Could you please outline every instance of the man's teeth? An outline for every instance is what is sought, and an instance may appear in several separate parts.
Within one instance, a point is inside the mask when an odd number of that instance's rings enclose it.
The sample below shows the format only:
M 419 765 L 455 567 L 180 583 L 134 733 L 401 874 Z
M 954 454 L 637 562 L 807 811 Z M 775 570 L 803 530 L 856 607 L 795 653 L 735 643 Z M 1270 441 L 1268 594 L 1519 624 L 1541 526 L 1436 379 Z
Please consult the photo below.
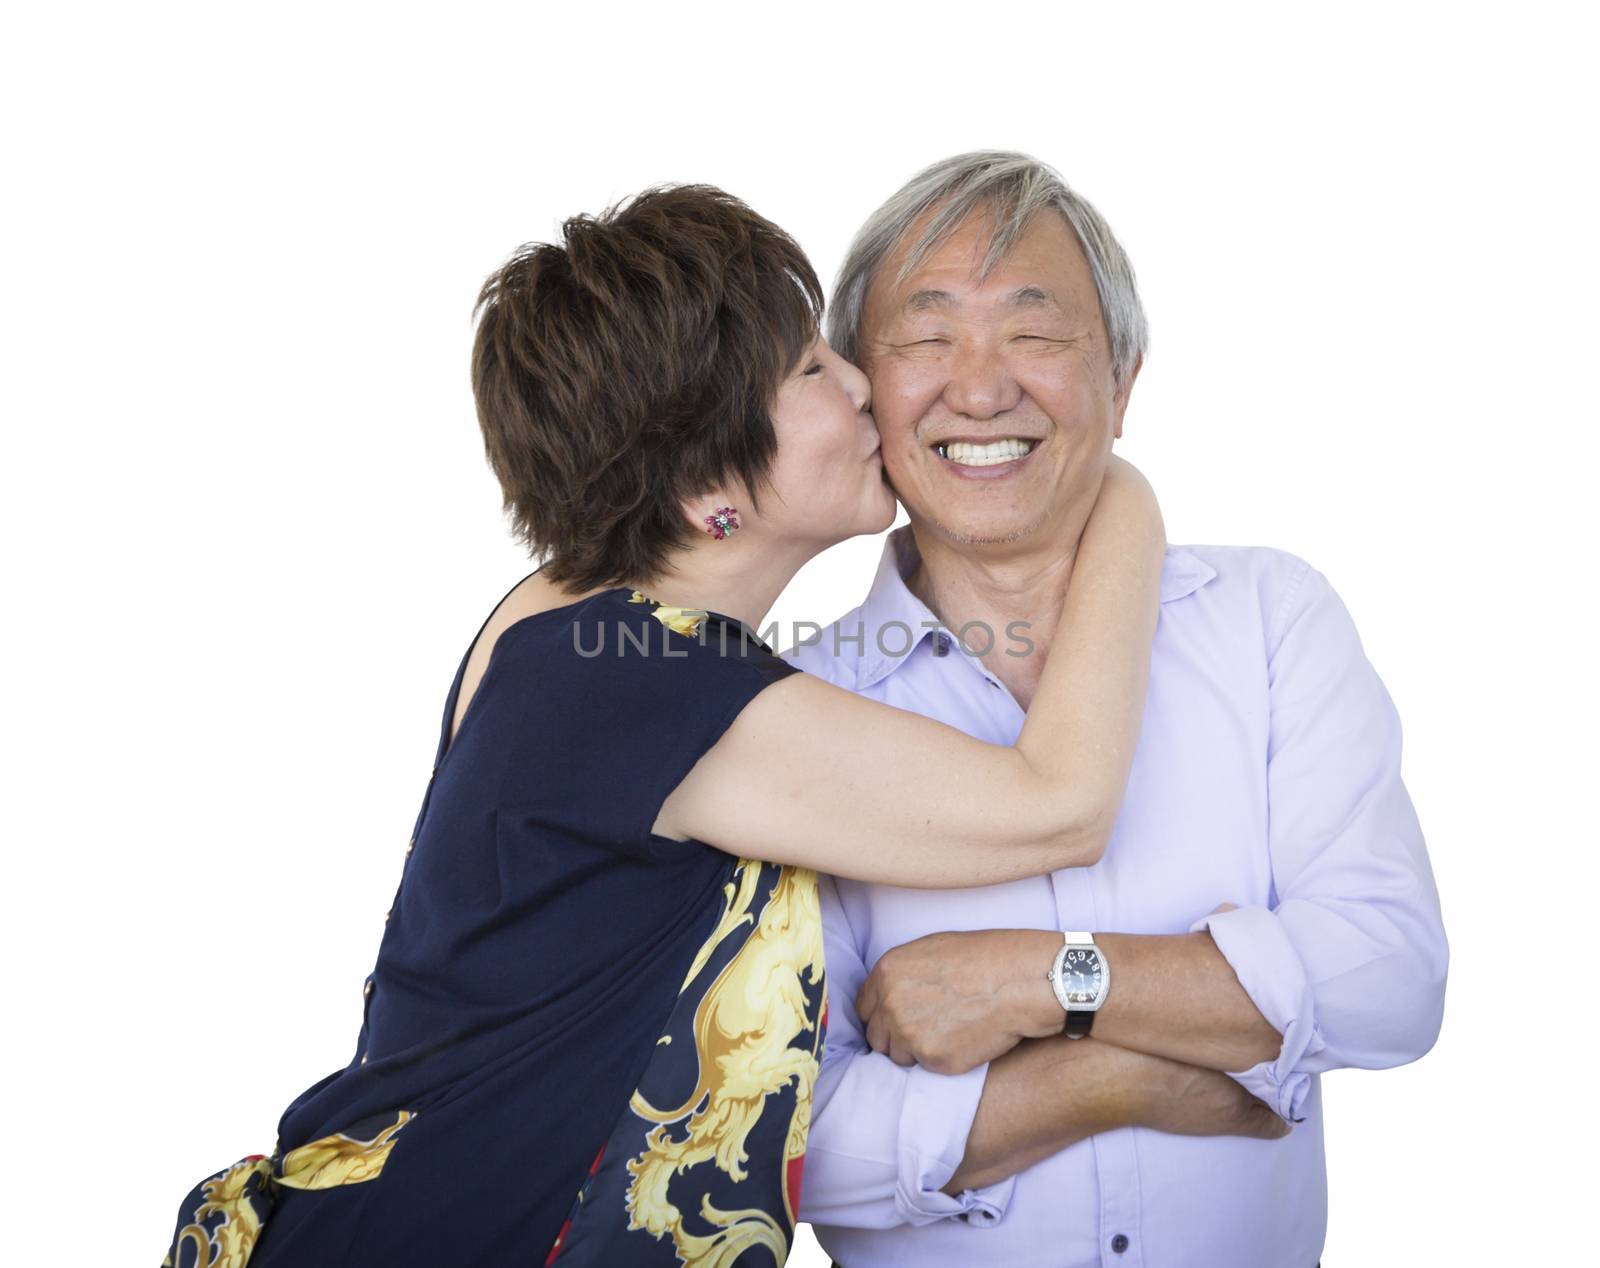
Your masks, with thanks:
M 993 465 L 1014 460 L 1028 454 L 1034 446 L 1034 441 L 1009 438 L 985 444 L 958 442 L 937 445 L 936 450 L 940 456 L 961 465 L 972 466 Z

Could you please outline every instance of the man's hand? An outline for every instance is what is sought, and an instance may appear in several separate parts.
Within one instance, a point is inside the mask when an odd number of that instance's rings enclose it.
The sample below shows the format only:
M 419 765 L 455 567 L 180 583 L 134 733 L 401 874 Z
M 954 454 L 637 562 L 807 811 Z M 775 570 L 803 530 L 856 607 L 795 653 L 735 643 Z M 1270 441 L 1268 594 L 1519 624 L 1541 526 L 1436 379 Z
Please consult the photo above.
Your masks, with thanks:
M 961 1074 L 1012 1049 L 1021 1039 L 1059 1034 L 1065 1018 L 1046 977 L 1061 935 L 1033 930 L 989 930 L 932 934 L 887 951 L 870 973 L 857 998 L 857 1009 L 870 1047 L 902 1066 L 917 1064 L 938 1074 Z
M 1129 1053 L 1136 1061 L 1126 1065 L 1130 1076 L 1143 1069 L 1138 1125 L 1173 1134 L 1200 1136 L 1238 1136 L 1277 1140 L 1289 1134 L 1290 1124 L 1228 1075 L 1162 1058 Z

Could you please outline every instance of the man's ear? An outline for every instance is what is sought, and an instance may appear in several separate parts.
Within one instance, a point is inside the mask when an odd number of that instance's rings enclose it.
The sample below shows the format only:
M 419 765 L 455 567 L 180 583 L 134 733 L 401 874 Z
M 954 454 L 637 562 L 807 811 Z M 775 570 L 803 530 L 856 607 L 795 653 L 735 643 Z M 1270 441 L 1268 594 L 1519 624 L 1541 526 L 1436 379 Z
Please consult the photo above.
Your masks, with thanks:
M 1115 439 L 1121 439 L 1123 434 L 1123 420 L 1133 386 L 1142 367 L 1142 353 L 1131 370 L 1126 386 L 1114 396 L 1115 421 L 1114 434 Z

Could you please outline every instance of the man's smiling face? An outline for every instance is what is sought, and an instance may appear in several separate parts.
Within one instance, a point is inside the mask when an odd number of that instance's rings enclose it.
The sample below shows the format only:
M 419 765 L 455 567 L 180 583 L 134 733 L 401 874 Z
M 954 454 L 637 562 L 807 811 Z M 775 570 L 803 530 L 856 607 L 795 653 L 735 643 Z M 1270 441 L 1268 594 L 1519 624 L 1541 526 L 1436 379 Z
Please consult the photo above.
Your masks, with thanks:
M 865 298 L 859 343 L 860 361 L 870 377 L 886 475 L 916 525 L 960 544 L 1019 543 L 1080 529 L 1121 426 L 1127 398 L 1114 387 L 1110 351 L 1093 279 L 1074 231 L 1057 211 L 1037 213 L 1009 251 L 986 276 L 979 276 L 992 229 L 986 213 L 973 214 L 903 282 L 896 281 L 904 257 L 923 227 L 915 224 L 878 270 Z

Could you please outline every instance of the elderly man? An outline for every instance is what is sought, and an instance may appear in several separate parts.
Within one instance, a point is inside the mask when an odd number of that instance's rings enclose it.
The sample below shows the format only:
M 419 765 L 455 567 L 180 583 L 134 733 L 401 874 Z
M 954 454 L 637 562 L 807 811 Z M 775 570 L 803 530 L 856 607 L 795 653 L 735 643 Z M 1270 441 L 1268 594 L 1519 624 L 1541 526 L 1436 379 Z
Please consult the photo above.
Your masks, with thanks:
M 911 891 L 836 880 L 823 886 L 832 1014 L 811 1133 L 801 1214 L 844 1268 L 998 1265 L 1008 1268 L 1314 1268 L 1327 1224 L 1319 1074 L 1338 1067 L 1393 1067 L 1424 1055 L 1440 1027 L 1448 953 L 1424 841 L 1400 774 L 1400 722 L 1342 603 L 1323 575 L 1295 556 L 1269 548 L 1169 546 L 1143 726 L 1123 808 L 1104 859 L 1093 867 L 972 891 Z M 918 174 L 865 223 L 841 273 L 829 322 L 833 345 L 869 373 L 887 474 L 911 521 L 891 536 L 866 602 L 792 655 L 805 668 L 849 689 L 937 718 L 997 744 L 1014 743 L 1041 672 L 1083 531 L 1142 361 L 1146 328 L 1130 265 L 1105 221 L 1051 169 L 1023 155 L 988 152 L 951 158 Z

